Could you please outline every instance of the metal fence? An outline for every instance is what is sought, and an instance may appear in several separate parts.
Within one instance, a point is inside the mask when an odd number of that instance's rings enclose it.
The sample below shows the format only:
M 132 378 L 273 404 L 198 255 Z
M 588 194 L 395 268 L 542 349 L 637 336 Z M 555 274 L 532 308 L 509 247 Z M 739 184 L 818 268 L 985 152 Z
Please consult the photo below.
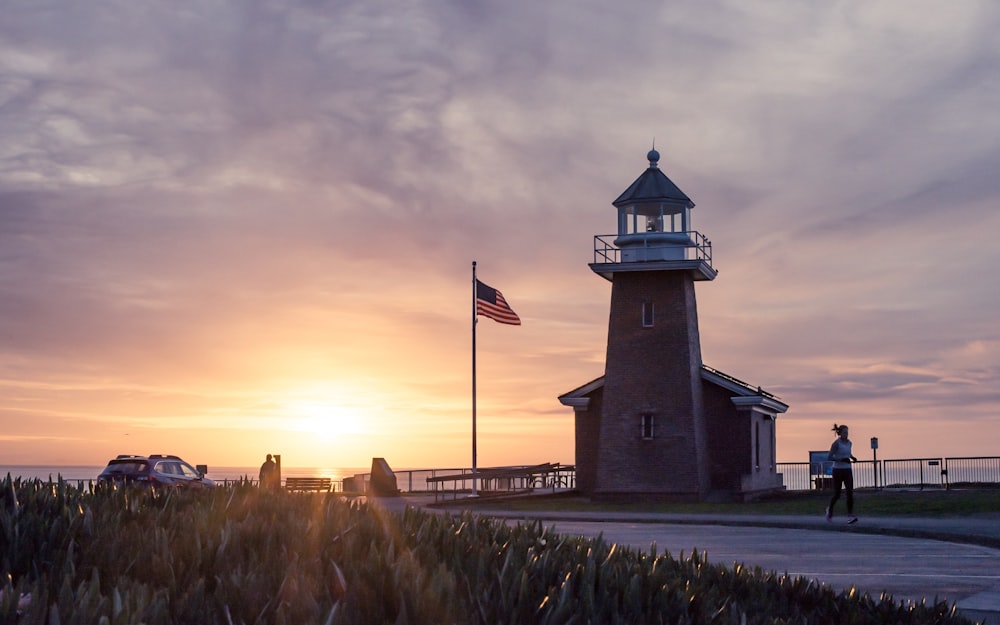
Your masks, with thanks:
M 944 489 L 962 486 L 1000 485 L 1000 456 L 987 457 L 920 458 L 859 461 L 853 464 L 854 484 L 856 488 L 924 488 Z M 831 479 L 828 471 L 817 472 L 815 464 L 807 462 L 777 463 L 777 471 L 782 474 L 786 490 L 798 491 L 829 488 Z
M 943 474 L 948 485 L 957 486 L 968 484 L 1000 483 L 1000 457 L 957 457 L 955 458 L 945 458 Z
M 921 458 L 899 459 L 861 460 L 853 464 L 854 484 L 856 488 L 893 488 L 944 489 L 963 486 L 1000 486 L 1000 456 L 986 457 Z M 831 487 L 829 474 L 813 474 L 814 466 L 807 462 L 788 463 L 777 463 L 777 472 L 782 474 L 785 488 L 789 491 L 806 491 Z M 446 468 L 440 469 L 406 470 L 396 471 L 397 485 L 402 492 L 417 493 L 435 491 L 434 485 L 428 482 L 428 478 L 457 473 L 467 473 L 471 481 L 471 468 Z M 364 490 L 370 474 L 359 474 L 354 477 L 357 483 L 349 484 L 347 490 Z M 575 471 L 571 468 L 564 466 L 560 478 L 575 486 Z M 335 490 L 345 490 L 344 485 L 338 484 Z
M 896 488 L 937 489 L 965 486 L 1000 486 L 1000 456 L 986 457 L 921 458 L 899 459 L 861 460 L 853 464 L 854 484 L 856 488 Z M 785 488 L 789 491 L 806 491 L 831 487 L 830 477 L 825 471 L 821 474 L 814 473 L 815 466 L 808 462 L 777 463 L 777 472 L 782 474 Z M 447 468 L 439 469 L 405 470 L 395 471 L 399 491 L 411 493 L 432 492 L 437 487 L 427 479 L 449 474 L 466 473 L 471 482 L 471 468 Z M 575 467 L 563 466 L 559 477 L 571 486 L 575 486 Z M 370 474 L 359 474 L 354 477 L 357 483 L 349 484 L 347 490 L 364 490 Z M 336 490 L 346 490 L 343 485 L 338 484 Z
M 440 478 L 447 476 L 452 488 L 459 490 L 470 490 L 474 474 L 470 468 L 439 468 L 435 469 L 399 470 L 394 471 L 397 488 L 404 493 L 438 493 L 442 488 Z M 543 488 L 575 488 L 575 466 L 556 465 L 542 474 L 535 474 L 518 482 L 522 487 Z M 370 479 L 370 472 L 347 478 L 335 486 L 334 490 L 364 492 Z M 488 476 L 501 469 L 507 469 L 512 471 L 532 469 L 532 466 L 497 467 L 488 469 L 480 469 L 476 475 L 481 479 L 493 479 Z
M 856 488 L 943 489 L 975 486 L 1000 487 L 1000 456 L 980 457 L 947 457 L 865 460 L 853 464 L 854 484 Z M 468 468 L 438 468 L 434 469 L 400 470 L 394 471 L 399 491 L 406 493 L 432 493 L 440 488 L 434 479 L 443 475 L 466 474 L 468 483 L 456 480 L 453 488 L 467 489 L 471 483 L 472 471 Z M 817 470 L 817 462 L 786 462 L 776 464 L 777 473 L 781 474 L 785 489 L 789 491 L 805 491 L 828 488 L 832 485 L 827 466 Z M 358 473 L 352 476 L 333 481 L 332 488 L 333 492 L 366 492 L 371 473 Z M 538 487 L 558 486 L 566 488 L 575 488 L 575 467 L 563 464 L 555 476 L 556 483 L 537 483 Z M 83 489 L 95 482 L 92 478 L 59 477 Z M 217 479 L 218 483 L 227 485 L 242 482 L 256 483 L 255 479 L 244 477 L 240 479 Z
M 815 465 L 808 462 L 800 462 L 798 463 L 777 463 L 777 471 L 782 474 L 785 488 L 790 491 L 801 491 L 817 489 L 823 489 L 832 487 L 832 478 L 828 472 L 816 472 Z M 881 461 L 877 464 L 873 461 L 859 461 L 854 464 L 854 487 L 859 488 L 867 488 L 874 487 L 877 482 L 881 483 L 881 478 L 875 472 L 881 472 Z
M 943 473 L 944 463 L 943 458 L 918 458 L 914 459 L 888 460 L 883 461 L 882 472 L 883 477 L 881 485 L 890 488 L 939 488 L 947 486 Z

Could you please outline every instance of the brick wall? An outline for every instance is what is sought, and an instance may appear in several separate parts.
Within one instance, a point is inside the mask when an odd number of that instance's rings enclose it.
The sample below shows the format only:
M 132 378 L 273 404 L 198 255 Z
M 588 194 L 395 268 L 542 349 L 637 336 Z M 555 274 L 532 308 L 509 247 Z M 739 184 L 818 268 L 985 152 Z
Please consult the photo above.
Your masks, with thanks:
M 584 411 L 576 411 L 574 415 L 575 425 L 575 449 L 576 483 L 577 488 L 586 494 L 594 491 L 596 483 L 597 460 L 601 418 L 603 405 L 603 387 L 593 392 L 590 396 L 590 401 L 588 409 Z
M 740 483 L 740 476 L 751 472 L 751 440 L 750 425 L 745 414 L 741 415 L 731 401 L 732 393 L 712 384 L 704 384 L 706 422 L 709 441 L 709 448 L 712 488 L 728 490 L 738 488 Z
M 683 271 L 620 272 L 614 275 L 609 325 L 604 394 L 594 489 L 598 493 L 656 493 L 701 496 L 708 492 L 708 453 L 702 404 L 700 342 L 693 280 Z M 653 440 L 643 440 L 640 435 L 640 421 L 643 414 L 653 415 L 655 429 Z M 642 327 L 643 302 L 654 305 L 654 327 Z

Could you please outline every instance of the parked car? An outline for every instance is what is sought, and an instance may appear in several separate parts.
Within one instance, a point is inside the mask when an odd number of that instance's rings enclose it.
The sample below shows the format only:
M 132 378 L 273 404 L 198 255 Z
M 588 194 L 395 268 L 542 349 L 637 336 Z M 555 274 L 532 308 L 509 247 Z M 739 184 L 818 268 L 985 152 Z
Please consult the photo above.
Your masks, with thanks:
M 122 486 L 136 486 L 153 488 L 168 487 L 201 489 L 215 487 L 215 482 L 205 476 L 203 472 L 196 469 L 176 455 L 157 455 L 143 456 L 122 454 L 111 460 L 98 477 L 98 483 L 110 484 Z

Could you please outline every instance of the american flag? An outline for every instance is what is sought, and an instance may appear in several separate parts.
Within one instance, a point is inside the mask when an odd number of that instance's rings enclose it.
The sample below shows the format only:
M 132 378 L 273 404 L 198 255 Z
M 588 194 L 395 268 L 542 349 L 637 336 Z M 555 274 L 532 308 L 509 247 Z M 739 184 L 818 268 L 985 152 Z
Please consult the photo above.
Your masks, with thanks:
M 512 325 L 521 325 L 521 320 L 508 304 L 501 292 L 476 279 L 476 314 L 488 317 L 500 323 Z

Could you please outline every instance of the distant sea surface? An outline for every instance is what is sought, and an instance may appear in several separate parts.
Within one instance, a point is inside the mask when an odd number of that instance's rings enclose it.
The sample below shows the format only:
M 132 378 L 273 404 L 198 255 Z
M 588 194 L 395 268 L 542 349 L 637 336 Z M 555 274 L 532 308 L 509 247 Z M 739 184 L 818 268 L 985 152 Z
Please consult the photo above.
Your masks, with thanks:
M 55 480 L 59 477 L 67 481 L 84 481 L 95 480 L 106 465 L 0 465 L 0 480 L 8 475 L 25 479 Z M 356 468 L 289 467 L 283 465 L 281 471 L 283 477 L 329 477 L 337 483 L 348 477 L 370 472 L 370 467 Z M 215 467 L 210 465 L 206 476 L 215 481 L 237 481 L 244 478 L 257 480 L 260 466 L 250 467 L 229 467 L 223 466 Z

